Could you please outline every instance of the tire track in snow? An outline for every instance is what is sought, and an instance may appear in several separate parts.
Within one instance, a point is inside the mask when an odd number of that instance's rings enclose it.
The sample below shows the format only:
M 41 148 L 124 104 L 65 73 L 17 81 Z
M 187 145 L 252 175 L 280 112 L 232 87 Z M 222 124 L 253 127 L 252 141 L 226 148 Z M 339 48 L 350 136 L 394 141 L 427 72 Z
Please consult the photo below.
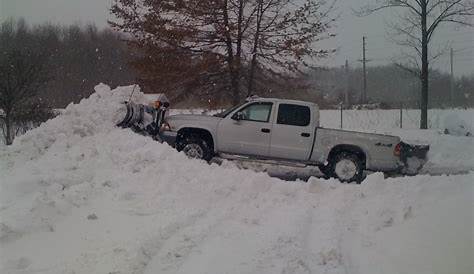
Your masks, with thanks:
M 204 245 L 223 230 L 244 215 L 247 211 L 235 205 L 246 205 L 253 199 L 258 199 L 259 196 L 265 196 L 271 189 L 272 185 L 268 185 L 268 187 L 261 192 L 256 193 L 254 197 L 247 197 L 237 190 L 233 190 L 230 195 L 224 195 L 219 201 L 215 201 L 216 204 L 222 204 L 221 201 L 225 199 L 229 207 L 215 209 L 211 206 L 207 208 L 208 212 L 191 225 L 183 228 L 178 231 L 164 241 L 161 248 L 155 251 L 143 273 L 156 273 L 157 269 L 162 273 L 174 273 L 179 272 L 181 266 L 187 262 L 195 254 L 199 254 L 200 247 Z M 265 208 L 257 210 L 263 215 L 273 207 L 270 202 Z M 228 200 L 233 196 L 235 196 L 234 202 Z
M 183 230 L 179 233 L 175 235 L 164 244 L 170 247 L 161 249 L 155 257 L 156 265 L 150 265 L 149 272 L 156 271 L 156 267 L 162 267 L 162 262 L 168 258 L 177 250 L 179 250 L 179 256 L 171 257 L 175 264 L 171 264 L 167 269 L 159 269 L 160 272 L 175 273 L 181 271 L 181 267 L 193 260 L 202 253 L 202 247 L 206 247 L 217 238 L 221 237 L 227 239 L 239 233 L 232 233 L 228 232 L 237 226 L 256 226 L 259 220 L 266 216 L 269 211 L 274 210 L 273 201 L 275 193 L 272 183 L 267 183 L 267 187 L 253 195 L 249 196 L 244 192 L 238 191 L 227 198 L 235 197 L 233 200 L 227 201 L 228 207 L 213 210 L 205 216 L 213 216 L 209 218 L 202 218 L 192 227 L 188 227 L 190 231 Z M 187 240 L 181 241 L 181 245 L 175 243 L 180 241 L 180 239 L 186 239 L 187 236 Z M 191 246 L 188 242 L 192 242 Z
M 298 184 L 298 190 L 283 197 L 281 201 L 276 202 L 269 197 L 276 197 L 274 192 L 269 193 L 266 205 L 248 213 L 251 206 L 242 207 L 221 219 L 202 229 L 193 240 L 193 245 L 176 259 L 179 263 L 166 270 L 157 268 L 161 264 L 168 254 L 172 254 L 176 248 L 164 249 L 160 252 L 160 256 L 155 256 L 156 265 L 151 265 L 147 273 L 190 273 L 208 273 L 210 268 L 219 272 L 234 273 L 343 273 L 336 239 L 332 237 L 333 229 L 338 225 L 335 218 L 330 226 L 324 225 L 327 221 L 331 221 L 332 211 L 329 205 L 325 205 L 332 197 L 324 198 L 325 191 L 316 194 L 301 191 L 301 188 L 309 188 L 306 184 Z M 312 236 L 316 242 L 320 238 L 322 233 L 326 233 L 327 241 L 314 245 L 314 242 L 308 241 Z M 322 206 L 327 212 L 323 219 L 317 218 Z M 172 247 L 176 247 L 176 241 L 170 240 L 168 244 Z M 186 234 L 184 230 L 182 235 L 175 234 L 177 239 Z M 250 223 L 241 222 L 246 217 Z M 202 223 L 211 223 L 203 218 Z M 332 193 L 332 189 L 326 192 Z

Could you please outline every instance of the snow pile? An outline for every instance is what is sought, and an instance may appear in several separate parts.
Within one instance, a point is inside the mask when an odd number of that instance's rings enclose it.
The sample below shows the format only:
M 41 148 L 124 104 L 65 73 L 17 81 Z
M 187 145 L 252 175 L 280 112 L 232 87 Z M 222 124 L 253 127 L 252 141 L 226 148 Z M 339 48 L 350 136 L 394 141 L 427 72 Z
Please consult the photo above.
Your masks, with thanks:
M 70 105 L 63 114 L 17 139 L 12 147 L 0 148 L 0 273 L 305 273 L 451 273 L 472 273 L 472 214 L 474 173 L 452 176 L 420 176 L 408 178 L 384 179 L 382 174 L 371 174 L 362 186 L 342 184 L 336 181 L 312 178 L 307 182 L 284 182 L 262 173 L 236 169 L 233 164 L 215 165 L 188 159 L 168 146 L 114 126 L 122 101 L 129 99 L 133 86 L 111 90 L 102 84 L 91 97 L 76 105 Z M 138 102 L 146 102 L 146 98 L 137 90 L 133 98 Z
M 447 116 L 446 116 L 444 124 L 444 129 L 445 127 L 444 133 L 453 135 L 458 136 L 471 136 L 473 135 L 473 131 L 468 124 L 457 115 L 457 114 L 454 113 Z
M 52 145 L 63 145 L 67 146 L 67 142 L 72 143 L 83 138 L 102 132 L 108 132 L 114 128 L 116 122 L 124 112 L 123 107 L 121 103 L 129 99 L 133 89 L 132 87 L 124 87 L 118 88 L 112 91 L 108 86 L 102 84 L 95 87 L 95 93 L 88 98 L 83 100 L 78 104 L 71 104 L 56 118 L 48 121 L 40 127 L 28 132 L 24 135 L 15 139 L 14 144 L 9 151 L 15 155 L 20 154 L 26 159 L 36 158 L 47 152 Z M 134 93 L 133 100 L 141 103 L 147 103 L 146 99 L 142 93 L 138 90 Z
M 433 174 L 448 174 L 459 173 L 465 171 L 474 171 L 474 138 L 470 137 L 458 137 L 438 135 L 429 142 L 430 146 L 430 150 L 428 154 L 428 161 L 423 168 L 424 171 Z
M 345 251 L 348 259 L 346 265 L 349 273 L 474 273 L 474 265 L 472 261 L 474 257 L 474 246 L 473 187 L 474 177 L 472 173 L 466 176 L 419 176 L 411 178 L 383 179 L 374 175 L 361 187 L 358 200 L 351 204 L 349 223 L 348 227 L 351 231 L 346 233 L 341 241 L 344 246 L 348 247 Z

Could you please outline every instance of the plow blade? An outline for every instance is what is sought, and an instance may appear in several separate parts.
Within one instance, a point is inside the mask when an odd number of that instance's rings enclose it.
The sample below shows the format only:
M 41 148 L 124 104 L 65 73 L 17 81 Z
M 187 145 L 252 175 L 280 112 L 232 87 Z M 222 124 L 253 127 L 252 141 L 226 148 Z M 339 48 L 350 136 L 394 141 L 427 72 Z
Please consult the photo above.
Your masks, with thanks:
M 132 103 L 126 102 L 124 104 L 125 108 L 121 108 L 121 111 L 125 111 L 125 113 L 123 117 L 118 122 L 116 125 L 119 127 L 126 128 L 130 127 L 130 125 L 134 123 L 139 121 L 140 117 L 139 118 L 140 112 L 139 108 L 136 104 Z
M 160 128 L 164 120 L 165 114 L 167 109 L 167 105 L 157 108 L 141 104 L 137 104 L 132 102 L 125 102 L 122 109 L 123 115 L 115 125 L 122 128 L 130 128 L 135 132 L 140 134 L 154 137 L 158 136 Z

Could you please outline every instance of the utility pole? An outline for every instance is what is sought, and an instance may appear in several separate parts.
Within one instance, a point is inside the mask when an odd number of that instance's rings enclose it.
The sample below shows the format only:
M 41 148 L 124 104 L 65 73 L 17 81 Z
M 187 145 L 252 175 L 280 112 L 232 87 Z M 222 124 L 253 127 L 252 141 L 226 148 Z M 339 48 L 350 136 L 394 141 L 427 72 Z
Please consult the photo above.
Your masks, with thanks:
M 361 61 L 363 65 L 363 89 L 361 99 L 362 104 L 367 102 L 367 78 L 366 63 L 370 61 L 366 59 L 366 38 L 367 37 L 363 36 L 363 59 L 358 61 Z
M 450 51 L 450 103 L 452 107 L 454 104 L 454 78 L 453 61 L 453 54 L 454 56 L 453 48 L 451 48 Z
M 349 92 L 350 86 L 349 82 L 350 78 L 349 73 L 349 64 L 347 59 L 346 58 L 345 65 L 345 79 L 346 83 L 344 97 L 345 105 L 348 106 L 349 106 L 350 102 L 349 101 Z

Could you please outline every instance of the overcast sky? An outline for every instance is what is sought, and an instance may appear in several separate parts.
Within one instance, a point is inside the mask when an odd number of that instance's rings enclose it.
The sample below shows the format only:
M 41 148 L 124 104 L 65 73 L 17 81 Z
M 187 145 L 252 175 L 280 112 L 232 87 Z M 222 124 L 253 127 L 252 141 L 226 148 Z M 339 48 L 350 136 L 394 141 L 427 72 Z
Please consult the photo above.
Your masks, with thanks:
M 337 34 L 336 38 L 324 43 L 326 47 L 339 49 L 338 54 L 320 62 L 321 65 L 336 66 L 344 65 L 346 58 L 351 66 L 361 66 L 357 60 L 361 58 L 362 46 L 362 36 L 367 36 L 367 58 L 372 60 L 368 65 L 384 64 L 389 62 L 400 54 L 400 49 L 388 40 L 386 21 L 393 15 L 389 12 L 385 12 L 363 18 L 359 18 L 353 15 L 351 8 L 357 8 L 369 1 L 376 0 L 339 0 L 338 4 L 341 15 L 333 32 Z M 12 17 L 16 18 L 21 17 L 32 23 L 48 22 L 65 24 L 76 23 L 85 24 L 93 21 L 100 27 L 107 27 L 107 19 L 111 19 L 108 9 L 111 4 L 112 0 L 0 0 L 0 21 Z M 474 28 L 462 28 L 457 30 L 452 26 L 444 28 L 435 35 L 435 46 L 443 45 L 450 43 L 455 50 L 454 65 L 456 75 L 474 74 Z M 449 71 L 449 52 L 433 63 L 434 67 Z

